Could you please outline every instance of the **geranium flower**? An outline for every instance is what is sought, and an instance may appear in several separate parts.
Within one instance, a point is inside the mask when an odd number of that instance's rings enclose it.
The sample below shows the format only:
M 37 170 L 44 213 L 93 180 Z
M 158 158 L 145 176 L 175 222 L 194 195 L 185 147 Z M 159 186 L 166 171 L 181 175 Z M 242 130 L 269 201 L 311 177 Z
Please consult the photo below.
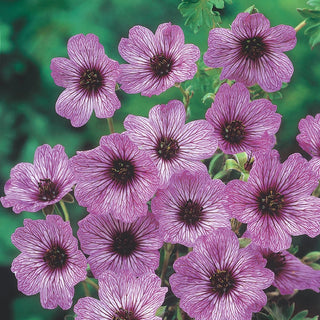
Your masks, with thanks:
M 269 249 L 263 249 L 257 246 L 252 247 L 260 252 L 267 261 L 266 267 L 273 271 L 275 276 L 272 285 L 279 289 L 281 295 L 293 294 L 295 290 L 303 290 L 310 289 L 319 292 L 320 284 L 320 270 L 314 270 L 309 266 L 301 262 L 302 261 L 287 251 L 273 252 Z
M 271 152 L 261 153 L 256 156 L 247 182 L 235 180 L 229 182 L 226 189 L 227 198 L 226 207 L 229 212 L 230 216 L 235 218 L 239 221 L 247 224 L 247 229 L 254 243 L 264 248 L 269 248 L 274 252 L 278 252 L 289 248 L 291 243 L 291 236 L 306 234 L 312 238 L 320 234 L 320 199 L 310 195 L 318 184 L 318 180 L 315 174 L 310 168 L 308 162 L 298 153 L 292 154 L 285 162 L 281 164 L 279 158 L 279 154 L 274 150 Z
M 34 163 L 18 163 L 11 171 L 10 178 L 6 183 L 4 189 L 6 196 L 1 197 L 1 202 L 4 207 L 13 207 L 13 211 L 16 213 L 23 211 L 35 212 L 53 204 L 61 200 L 65 195 L 71 191 L 75 182 L 73 174 L 71 170 L 69 160 L 64 150 L 64 146 L 58 145 L 52 148 L 46 144 L 36 148 L 34 159 Z
M 250 14 L 248 13 L 239 13 L 231 26 L 231 30 L 222 28 L 215 28 L 210 31 L 208 41 L 208 51 L 203 55 L 204 62 L 208 67 L 218 68 L 222 67 L 221 79 L 228 79 L 243 83 L 247 86 L 251 86 L 258 82 L 262 89 L 268 92 L 273 92 L 278 90 L 282 87 L 282 82 L 289 82 L 294 70 L 292 63 L 289 59 L 283 52 L 294 49 L 296 42 L 296 32 L 293 27 L 285 25 L 280 25 L 270 28 L 270 22 L 263 14 L 259 13 Z
M 72 127 L 80 127 L 87 123 L 94 109 L 97 118 L 107 118 L 112 117 L 116 109 L 119 109 L 121 104 L 115 93 L 115 87 L 117 79 L 120 73 L 118 62 L 111 59 L 105 54 L 103 46 L 99 42 L 99 38 L 93 34 L 84 35 L 80 33 L 70 38 L 68 42 L 68 52 L 70 59 L 64 58 L 53 58 L 51 64 L 52 76 L 56 85 L 66 88 L 60 95 L 56 103 L 56 112 L 61 116 L 71 120 Z
M 165 23 L 158 26 L 155 35 L 148 29 L 142 26 L 135 26 L 129 30 L 129 38 L 122 38 L 119 44 L 118 50 L 123 59 L 129 63 L 120 65 L 121 74 L 119 80 L 121 84 L 121 89 L 128 93 L 140 93 L 146 96 L 158 95 L 177 83 L 192 79 L 197 71 L 197 66 L 195 62 L 200 58 L 200 51 L 198 47 L 192 44 L 184 44 L 184 35 L 182 30 L 179 26 L 169 23 Z
M 250 94 L 247 88 L 242 83 L 234 83 L 231 87 L 227 84 L 223 84 L 219 89 L 212 105 L 206 113 L 206 120 L 213 126 L 214 130 L 213 134 L 218 141 L 219 148 L 225 153 L 230 154 L 234 154 L 242 152 L 246 152 L 250 154 L 259 150 L 265 150 L 272 149 L 276 140 L 275 135 L 280 126 L 281 120 L 281 115 L 276 112 L 276 106 L 266 99 L 259 99 L 250 102 Z
M 24 227 L 17 228 L 11 238 L 13 243 L 22 253 L 13 260 L 11 269 L 15 274 L 18 281 L 18 290 L 27 295 L 32 295 L 40 293 L 40 301 L 43 308 L 49 309 L 53 309 L 59 306 L 65 310 L 71 308 L 74 291 L 74 286 L 81 281 L 85 280 L 87 263 L 85 257 L 78 248 L 78 241 L 73 235 L 69 222 L 64 222 L 60 216 L 54 215 L 48 215 L 45 220 L 38 220 L 24 219 Z
M 74 308 L 77 320 L 109 320 L 113 319 L 118 320 L 122 319 L 131 320 L 161 320 L 160 317 L 155 316 L 156 310 L 160 307 L 164 300 L 168 288 L 162 287 L 160 279 L 154 274 L 149 273 L 138 278 L 130 273 L 125 273 L 117 274 L 111 271 L 106 271 L 99 280 L 99 300 L 90 297 L 80 298 Z
M 217 148 L 217 142 L 213 132 L 213 128 L 204 120 L 198 120 L 190 122 L 186 124 L 186 114 L 184 106 L 182 102 L 177 100 L 172 100 L 166 105 L 157 105 L 152 108 L 149 113 L 149 118 L 139 116 L 129 115 L 125 118 L 124 126 L 130 139 L 134 142 L 142 149 L 149 154 L 151 158 L 156 165 L 159 172 L 160 182 L 160 187 L 164 187 L 168 182 L 172 174 L 184 169 L 191 171 L 207 171 L 206 167 L 200 160 L 206 159 L 212 156 Z
M 267 302 L 267 298 L 263 290 L 271 285 L 273 278 L 273 273 L 264 267 L 266 262 L 258 252 L 252 250 L 248 247 L 239 249 L 239 242 L 237 237 L 230 229 L 224 228 L 215 229 L 210 235 L 200 237 L 196 242 L 192 252 L 177 259 L 173 266 L 176 273 L 172 275 L 169 279 L 173 293 L 180 299 L 180 307 L 189 314 L 188 315 L 196 320 L 250 320 L 253 312 L 258 312 Z
M 108 215 L 97 215 L 89 214 L 87 217 L 79 222 L 79 227 L 78 236 L 82 249 L 85 254 L 89 255 L 88 260 L 93 275 L 98 279 L 105 270 L 111 270 L 118 273 L 127 272 L 133 273 L 138 276 L 148 272 L 153 272 L 159 266 L 159 250 L 163 243 L 160 238 L 156 221 L 150 214 L 144 217 L 138 219 L 131 223 L 126 223 L 112 218 L 112 214 Z
M 152 199 L 151 206 L 152 210 L 159 222 L 160 233 L 163 237 L 165 242 L 178 243 L 192 247 L 197 238 L 210 232 L 219 227 L 230 227 L 229 217 L 224 208 L 224 196 L 225 184 L 220 180 L 216 179 L 212 180 L 207 172 L 199 172 L 191 173 L 187 171 L 183 171 L 178 174 L 173 175 L 170 181 L 167 189 L 157 191 L 155 198 Z
M 79 204 L 86 207 L 90 213 L 101 214 L 111 212 L 115 218 L 127 222 L 131 222 L 147 213 L 147 202 L 152 198 L 159 184 L 157 169 L 148 155 L 137 147 L 127 136 L 116 133 L 108 136 L 103 136 L 100 140 L 100 145 L 94 149 L 80 152 L 70 160 L 76 179 L 77 184 L 75 190 L 75 196 Z
M 305 119 L 301 119 L 299 123 L 298 127 L 300 131 L 296 138 L 301 148 L 313 157 L 309 162 L 311 167 L 320 179 L 320 114 L 318 114 L 314 117 L 307 115 Z

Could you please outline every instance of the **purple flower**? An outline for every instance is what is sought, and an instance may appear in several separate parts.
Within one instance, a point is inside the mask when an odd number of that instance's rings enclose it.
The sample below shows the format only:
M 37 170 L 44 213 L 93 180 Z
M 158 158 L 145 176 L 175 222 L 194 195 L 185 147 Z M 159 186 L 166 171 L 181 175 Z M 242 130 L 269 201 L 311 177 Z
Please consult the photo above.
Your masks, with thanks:
M 273 278 L 273 273 L 264 267 L 266 262 L 258 252 L 247 247 L 239 250 L 239 242 L 237 236 L 229 229 L 225 228 L 221 228 L 214 231 L 209 235 L 200 237 L 196 242 L 193 251 L 186 256 L 181 257 L 176 260 L 173 266 L 176 273 L 172 275 L 169 279 L 173 293 L 180 299 L 180 307 L 189 314 L 188 315 L 196 320 L 247 320 L 251 319 L 253 312 L 258 312 L 267 302 L 267 298 L 263 290 L 271 285 Z
M 319 292 L 320 284 L 320 270 L 315 270 L 301 262 L 298 258 L 286 251 L 282 251 L 275 253 L 268 249 L 264 249 L 254 246 L 263 256 L 267 261 L 266 267 L 273 271 L 275 276 L 272 285 L 279 289 L 281 295 L 286 295 L 294 293 L 294 290 L 303 290 L 310 289 Z
M 24 219 L 24 227 L 17 228 L 11 238 L 13 243 L 22 253 L 13 260 L 11 269 L 15 274 L 18 281 L 18 290 L 27 295 L 32 295 L 40 293 L 40 301 L 43 308 L 50 309 L 55 309 L 58 305 L 65 310 L 71 308 L 74 291 L 74 286 L 81 281 L 85 280 L 86 276 L 86 268 L 87 264 L 84 256 L 78 248 L 78 241 L 73 235 L 69 222 L 64 222 L 60 216 L 54 215 L 48 215 L 45 220 L 38 220 Z
M 160 187 L 164 187 L 168 182 L 172 174 L 181 170 L 186 169 L 190 171 L 207 171 L 207 169 L 201 160 L 211 157 L 217 148 L 217 143 L 211 125 L 204 120 L 193 121 L 185 124 L 186 118 L 186 114 L 184 106 L 182 102 L 177 100 L 172 100 L 166 105 L 157 105 L 152 108 L 149 113 L 149 118 L 138 116 L 128 115 L 124 122 L 124 126 L 130 139 L 134 142 L 142 149 L 148 153 L 158 168 L 160 179 Z
M 16 213 L 23 211 L 35 212 L 55 203 L 61 200 L 65 195 L 71 191 L 75 182 L 73 174 L 71 170 L 69 160 L 64 150 L 64 146 L 58 145 L 52 148 L 46 144 L 36 148 L 34 159 L 34 164 L 28 163 L 18 163 L 11 171 L 10 178 L 6 183 L 4 189 L 6 196 L 1 197 L 1 202 L 4 207 L 13 207 L 13 211 Z
M 135 26 L 129 30 L 129 38 L 122 38 L 119 44 L 119 52 L 123 59 L 127 61 L 129 64 L 120 65 L 121 74 L 119 80 L 121 84 L 121 89 L 128 93 L 140 93 L 146 96 L 158 95 L 177 83 L 192 79 L 197 71 L 197 66 L 195 62 L 200 58 L 200 52 L 198 47 L 192 44 L 184 44 L 184 35 L 182 30 L 179 26 L 169 23 L 165 23 L 158 26 L 155 35 L 148 29 L 142 26 Z
M 131 223 L 126 223 L 112 218 L 107 215 L 95 215 L 91 214 L 79 222 L 79 226 L 78 237 L 80 241 L 83 252 L 89 256 L 88 261 L 93 274 L 97 279 L 105 270 L 111 270 L 118 273 L 125 272 L 129 272 L 138 276 L 148 272 L 152 272 L 159 266 L 159 250 L 163 243 L 160 239 L 158 230 L 158 226 L 154 218 L 150 215 L 138 219 Z
M 301 119 L 298 126 L 300 133 L 296 138 L 301 148 L 313 157 L 312 158 L 309 163 L 314 172 L 318 175 L 318 178 L 320 178 L 320 114 L 318 114 L 313 118 L 312 116 L 308 115 L 305 119 Z
M 75 196 L 79 205 L 87 207 L 90 213 L 101 214 L 111 212 L 115 218 L 127 222 L 131 222 L 147 213 L 147 203 L 153 196 L 158 186 L 159 180 L 156 167 L 146 153 L 140 150 L 127 136 L 115 133 L 108 136 L 103 136 L 100 140 L 100 145 L 94 149 L 80 152 L 70 160 L 74 171 L 77 183 L 75 190 Z
M 225 185 L 218 179 L 212 180 L 208 173 L 199 172 L 195 173 L 191 173 L 187 171 L 183 171 L 178 174 L 173 175 L 170 181 L 168 189 L 162 190 L 158 190 L 156 197 L 152 199 L 151 205 L 152 211 L 159 221 L 160 232 L 163 236 L 165 242 L 178 243 L 191 247 L 199 236 L 211 233 L 213 229 L 220 227 L 230 227 L 229 217 L 225 210 L 223 205 L 224 199 Z
M 87 123 L 94 109 L 97 118 L 105 118 L 112 117 L 116 109 L 120 109 L 120 102 L 115 93 L 115 87 L 120 71 L 118 62 L 111 59 L 105 54 L 103 46 L 99 42 L 99 38 L 93 34 L 84 35 L 79 34 L 70 38 L 68 42 L 68 54 L 71 59 L 63 58 L 56 58 L 52 59 L 51 64 L 52 76 L 56 85 L 66 88 L 59 97 L 56 103 L 56 112 L 61 116 L 71 120 L 72 127 L 80 127 Z
M 250 153 L 260 150 L 272 149 L 275 143 L 275 134 L 279 129 L 281 121 L 281 115 L 276 113 L 276 106 L 266 99 L 260 99 L 250 102 L 250 94 L 247 88 L 242 83 L 236 83 L 231 87 L 227 84 L 222 85 L 217 93 L 213 104 L 206 113 L 206 119 L 214 127 L 214 135 L 218 142 L 219 147 L 224 153 L 233 154 L 244 152 Z
M 259 13 L 252 14 L 246 13 L 239 13 L 231 26 L 231 30 L 222 28 L 216 28 L 211 30 L 209 34 L 208 45 L 208 50 L 204 55 L 204 63 L 210 67 L 217 68 L 223 67 L 220 79 L 229 79 L 244 83 L 247 86 L 251 86 L 258 82 L 262 89 L 268 92 L 276 91 L 280 89 L 283 82 L 289 82 L 294 71 L 292 63 L 289 59 L 283 52 L 294 49 L 296 42 L 296 32 L 293 27 L 285 25 L 280 25 L 270 28 L 270 22 L 263 14 Z
M 231 216 L 242 222 L 247 224 L 247 229 L 251 236 L 253 243 L 265 248 L 269 248 L 274 252 L 278 252 L 290 247 L 291 241 L 291 235 L 295 236 L 305 234 L 313 238 L 320 233 L 320 199 L 310 195 L 318 184 L 318 180 L 315 174 L 311 170 L 307 161 L 298 153 L 292 154 L 282 165 L 279 160 L 279 155 L 274 149 L 272 152 L 257 154 L 247 182 L 236 180 L 229 182 L 226 189 L 227 199 L 226 206 Z
M 80 298 L 74 309 L 77 320 L 116 320 L 120 319 L 135 320 L 161 320 L 160 317 L 155 316 L 156 310 L 160 307 L 164 300 L 167 289 L 160 286 L 161 282 L 159 278 L 154 274 L 149 273 L 138 278 L 130 273 L 117 274 L 111 271 L 106 271 L 99 280 L 99 300 L 90 297 Z

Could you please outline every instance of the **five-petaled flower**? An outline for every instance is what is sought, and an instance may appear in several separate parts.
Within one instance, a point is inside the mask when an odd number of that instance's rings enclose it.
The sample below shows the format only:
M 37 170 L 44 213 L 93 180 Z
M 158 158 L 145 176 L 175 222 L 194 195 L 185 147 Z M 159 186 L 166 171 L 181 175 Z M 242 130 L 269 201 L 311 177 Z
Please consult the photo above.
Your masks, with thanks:
M 105 54 L 103 46 L 99 42 L 99 38 L 93 34 L 84 35 L 80 33 L 70 38 L 68 42 L 68 52 L 70 59 L 64 58 L 53 58 L 51 64 L 52 76 L 56 85 L 66 88 L 60 95 L 56 103 L 56 112 L 63 117 L 71 120 L 72 127 L 80 127 L 87 123 L 94 109 L 97 118 L 107 118 L 112 117 L 116 109 L 120 108 L 120 102 L 116 95 L 115 90 L 116 82 L 120 73 L 118 62 L 111 59 Z
M 268 92 L 273 92 L 279 90 L 284 82 L 289 82 L 294 70 L 290 59 L 282 52 L 294 49 L 296 42 L 296 32 L 293 27 L 285 25 L 280 25 L 270 28 L 270 22 L 263 14 L 259 13 L 250 14 L 248 13 L 239 13 L 231 26 L 231 30 L 222 28 L 215 28 L 210 31 L 208 41 L 208 49 L 203 58 L 206 65 L 210 67 L 217 68 L 222 67 L 221 79 L 229 79 L 244 83 L 247 86 L 251 86 L 258 82 L 262 89 Z
M 244 152 L 251 154 L 257 151 L 272 149 L 275 143 L 275 135 L 280 126 L 281 120 L 281 115 L 276 112 L 276 106 L 266 99 L 259 99 L 250 102 L 250 94 L 248 89 L 241 83 L 234 83 L 231 87 L 227 84 L 221 85 L 217 93 L 214 101 L 211 107 L 206 111 L 206 118 L 213 128 L 213 134 L 218 141 L 218 146 L 224 153 L 233 154 Z
M 212 156 L 217 148 L 217 141 L 214 135 L 212 126 L 204 120 L 200 120 L 192 121 L 186 124 L 186 114 L 184 106 L 182 102 L 177 100 L 170 100 L 167 105 L 157 105 L 152 108 L 149 113 L 149 118 L 132 115 L 128 115 L 124 122 L 124 126 L 130 139 L 143 150 L 148 153 L 158 169 L 160 180 L 160 187 L 165 187 L 173 174 L 185 169 L 191 171 L 207 171 L 206 167 L 201 161 Z
M 168 23 L 159 25 L 154 35 L 149 29 L 142 26 L 135 26 L 129 30 L 129 38 L 122 38 L 119 44 L 119 52 L 123 59 L 130 63 L 120 65 L 121 74 L 119 80 L 121 84 L 121 89 L 128 93 L 140 93 L 146 96 L 158 95 L 178 83 L 192 79 L 197 71 L 197 66 L 195 62 L 200 58 L 200 51 L 198 47 L 192 44 L 184 44 L 184 35 L 182 30 L 179 26 Z
M 52 205 L 61 200 L 65 195 L 71 191 L 75 181 L 70 165 L 69 159 L 64 150 L 64 146 L 57 145 L 52 148 L 46 144 L 37 148 L 35 152 L 33 164 L 23 162 L 18 164 L 11 170 L 10 179 L 6 182 L 4 190 L 6 195 L 1 198 L 1 202 L 4 207 L 13 207 L 13 211 L 16 213 L 23 211 L 35 212 L 44 208 Z
M 148 155 L 137 147 L 126 135 L 114 133 L 108 136 L 103 136 L 100 140 L 100 146 L 91 150 L 78 152 L 70 161 L 76 178 L 75 197 L 80 205 L 86 207 L 90 213 L 101 214 L 106 214 L 111 211 L 114 218 L 127 222 L 131 222 L 142 216 L 147 215 L 147 203 L 153 196 L 158 186 L 159 182 L 157 169 Z
M 72 230 L 69 222 L 64 222 L 60 216 L 54 215 L 48 215 L 45 220 L 38 220 L 24 219 L 24 227 L 19 227 L 14 233 L 11 238 L 13 243 L 22 253 L 13 260 L 11 269 L 15 274 L 18 281 L 18 290 L 27 295 L 32 295 L 40 293 L 40 301 L 43 308 L 50 309 L 55 309 L 58 305 L 63 309 L 70 309 L 74 293 L 74 286 L 81 281 L 85 280 L 87 274 L 86 270 L 87 264 L 86 259 L 82 252 L 78 249 L 78 241 L 72 234 Z
M 310 168 L 307 160 L 297 153 L 290 155 L 284 163 L 280 163 L 279 156 L 275 149 L 270 152 L 262 153 L 257 154 L 247 182 L 237 180 L 233 180 L 228 183 L 226 190 L 227 196 L 226 207 L 230 216 L 247 225 L 247 229 L 254 243 L 264 248 L 269 248 L 274 252 L 278 252 L 289 248 L 291 243 L 291 236 L 295 236 L 305 234 L 314 237 L 320 234 L 320 199 L 311 195 L 318 184 L 318 180 L 314 172 Z
M 161 287 L 161 282 L 159 277 L 152 273 L 148 273 L 140 277 L 137 277 L 130 273 L 121 273 L 117 274 L 109 270 L 104 273 L 99 280 L 99 300 L 90 297 L 80 298 L 74 308 L 77 320 L 161 320 L 161 318 L 155 315 L 157 310 L 163 302 L 168 288 Z
M 169 279 L 173 293 L 180 299 L 180 307 L 189 314 L 188 315 L 196 320 L 247 320 L 251 319 L 253 312 L 258 312 L 267 302 L 267 298 L 263 290 L 269 287 L 273 280 L 273 273 L 264 267 L 266 262 L 258 252 L 252 250 L 248 247 L 239 249 L 239 242 L 237 236 L 228 228 L 218 228 L 208 235 L 198 238 L 192 251 L 186 256 L 182 256 L 175 261 L 173 266 L 176 273 L 172 275 Z
M 118 273 L 125 273 L 129 272 L 139 276 L 145 273 L 154 271 L 159 266 L 159 250 L 163 244 L 158 231 L 158 225 L 153 216 L 149 214 L 144 217 L 139 218 L 131 223 L 126 223 L 113 218 L 111 214 L 98 214 L 100 215 L 89 214 L 87 217 L 79 222 L 78 236 L 82 249 L 85 254 L 89 255 L 88 260 L 93 275 L 98 278 L 107 270 L 111 270 Z

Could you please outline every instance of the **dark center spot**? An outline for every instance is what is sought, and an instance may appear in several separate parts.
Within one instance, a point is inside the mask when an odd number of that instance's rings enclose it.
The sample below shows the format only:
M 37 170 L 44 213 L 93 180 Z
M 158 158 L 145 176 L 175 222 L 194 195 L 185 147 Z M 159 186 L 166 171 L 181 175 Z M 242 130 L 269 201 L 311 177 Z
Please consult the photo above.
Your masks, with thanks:
M 280 252 L 278 253 L 271 253 L 266 256 L 263 257 L 267 259 L 267 261 L 266 268 L 270 269 L 272 271 L 277 275 L 282 271 L 285 266 L 286 262 L 284 254 L 283 256 Z
M 178 143 L 175 139 L 164 137 L 162 137 L 158 142 L 156 147 L 156 151 L 157 151 L 159 157 L 163 159 L 168 160 L 172 159 L 176 157 L 178 153 L 180 148 Z
M 121 256 L 126 257 L 130 256 L 134 251 L 137 247 L 137 241 L 134 234 L 129 230 L 121 232 L 119 230 L 113 237 L 113 243 L 112 245 L 113 251 Z
M 91 70 L 87 69 L 82 74 L 80 78 L 80 87 L 91 93 L 92 92 L 96 92 L 102 85 L 102 77 L 99 71 L 98 71 L 94 69 Z
M 111 169 L 111 178 L 122 185 L 125 185 L 133 180 L 135 175 L 134 165 L 129 161 L 125 160 L 117 159 L 113 161 Z
M 189 226 L 192 225 L 196 225 L 200 220 L 202 216 L 203 207 L 200 204 L 189 199 L 189 200 L 184 203 L 183 205 L 179 206 L 180 209 L 179 214 L 180 220 Z
M 119 311 L 116 312 L 112 319 L 113 320 L 140 320 L 136 317 L 135 317 L 133 312 L 131 311 L 126 310 L 122 308 L 120 308 Z
M 40 179 L 40 181 L 38 183 L 39 196 L 39 200 L 46 201 L 50 201 L 56 198 L 58 194 L 59 193 L 55 183 L 54 183 L 49 179 L 45 178 L 47 179 Z
M 279 216 L 280 215 L 280 211 L 283 206 L 284 200 L 284 196 L 279 193 L 274 191 L 275 190 L 270 190 L 267 192 L 263 192 L 260 194 L 259 201 L 259 208 L 261 211 L 263 215 L 275 216 Z
M 160 54 L 153 56 L 155 57 L 150 58 L 150 65 L 152 70 L 156 76 L 161 77 L 168 75 L 171 70 L 172 66 L 172 63 L 171 58 L 166 57 L 163 53 L 160 53 Z
M 210 277 L 210 281 L 213 292 L 217 293 L 220 296 L 227 294 L 235 287 L 235 282 L 231 275 L 229 271 L 217 269 L 215 273 Z
M 266 45 L 261 37 L 255 37 L 253 38 L 245 39 L 241 41 L 241 49 L 242 53 L 246 58 L 247 59 L 256 60 L 263 56 L 266 52 Z
M 236 144 L 240 143 L 243 139 L 245 135 L 245 127 L 241 121 L 236 120 L 229 123 L 225 123 L 225 124 L 222 129 L 221 132 L 222 135 L 225 140 L 232 144 Z
M 68 257 L 64 249 L 57 245 L 55 245 L 46 251 L 46 252 L 43 257 L 43 259 L 51 269 L 61 269 L 65 265 Z

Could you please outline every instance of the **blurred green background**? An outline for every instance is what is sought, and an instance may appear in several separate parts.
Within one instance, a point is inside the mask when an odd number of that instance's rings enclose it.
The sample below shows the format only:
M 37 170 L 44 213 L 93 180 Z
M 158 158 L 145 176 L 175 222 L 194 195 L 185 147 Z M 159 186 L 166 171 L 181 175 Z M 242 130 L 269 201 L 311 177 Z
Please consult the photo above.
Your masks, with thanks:
M 170 0 L 95 0 L 91 1 L 75 0 L 58 0 L 54 1 L 36 0 L 15 1 L 0 0 L 0 88 L 1 92 L 0 107 L 0 173 L 1 197 L 3 193 L 3 186 L 9 177 L 11 167 L 20 162 L 32 162 L 36 147 L 45 143 L 52 145 L 63 144 L 68 155 L 73 156 L 77 150 L 84 150 L 97 146 L 101 136 L 109 133 L 106 120 L 93 117 L 83 128 L 73 128 L 68 120 L 62 118 L 55 113 L 55 102 L 63 88 L 55 86 L 50 74 L 50 60 L 55 57 L 67 57 L 66 45 L 69 38 L 78 33 L 93 33 L 98 35 L 109 57 L 123 63 L 117 49 L 121 37 L 127 37 L 130 27 L 140 24 L 154 31 L 160 23 L 169 22 L 180 25 L 184 29 L 186 42 L 198 45 L 203 54 L 207 48 L 208 28 L 204 27 L 195 35 L 188 26 L 184 26 L 184 20 L 177 8 L 180 1 Z M 274 101 L 278 106 L 278 112 L 283 115 L 281 128 L 277 136 L 278 143 L 276 147 L 284 160 L 292 152 L 302 152 L 295 139 L 298 132 L 297 125 L 300 119 L 309 114 L 315 115 L 320 112 L 320 46 L 310 49 L 302 30 L 297 34 L 298 42 L 295 49 L 287 53 L 293 62 L 295 69 L 290 85 L 282 90 L 283 99 Z M 59 310 L 43 310 L 40 305 L 38 296 L 27 297 L 17 292 L 15 279 L 10 270 L 11 261 L 20 252 L 11 244 L 10 237 L 16 228 L 23 225 L 23 218 L 43 218 L 41 213 L 23 213 L 17 216 L 10 210 L 0 207 L 0 271 L 2 319 L 23 319 L 27 320 L 62 319 L 64 314 L 72 314 L 72 311 L 64 313 Z M 294 27 L 304 20 L 295 9 L 306 7 L 305 0 L 234 0 L 232 5 L 227 4 L 221 11 L 222 27 L 228 27 L 237 14 L 253 4 L 269 18 L 271 25 L 286 24 Z M 130 95 L 117 91 L 123 107 L 115 113 L 114 120 L 116 132 L 124 131 L 122 123 L 127 114 L 147 115 L 150 108 L 156 104 L 165 103 L 172 99 L 182 99 L 178 88 L 172 88 L 159 96 L 149 98 L 138 95 Z M 297 309 L 310 309 L 310 316 L 319 314 L 319 296 L 308 290 L 296 296 Z M 190 119 L 202 119 L 210 103 L 203 104 L 201 100 L 203 93 L 196 92 L 190 103 L 191 113 Z M 320 248 L 319 239 L 295 238 L 296 243 L 304 242 L 298 255 Z M 85 215 L 85 211 L 74 204 L 68 207 L 75 222 Z M 81 288 L 77 288 L 77 294 L 82 294 Z

